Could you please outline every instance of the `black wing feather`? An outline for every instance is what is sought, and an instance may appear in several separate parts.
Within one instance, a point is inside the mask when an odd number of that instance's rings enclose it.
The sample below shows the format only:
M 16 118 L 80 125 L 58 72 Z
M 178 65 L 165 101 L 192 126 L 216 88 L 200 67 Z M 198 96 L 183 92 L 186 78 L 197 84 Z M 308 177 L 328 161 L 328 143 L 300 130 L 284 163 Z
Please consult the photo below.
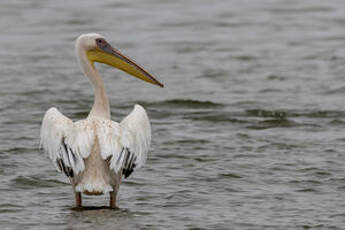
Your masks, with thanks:
M 124 162 L 123 172 L 122 172 L 125 178 L 127 178 L 131 175 L 134 170 L 134 169 L 136 166 L 136 164 L 134 163 L 136 159 L 136 156 L 132 153 L 130 152 L 128 148 L 125 149 L 126 154 Z

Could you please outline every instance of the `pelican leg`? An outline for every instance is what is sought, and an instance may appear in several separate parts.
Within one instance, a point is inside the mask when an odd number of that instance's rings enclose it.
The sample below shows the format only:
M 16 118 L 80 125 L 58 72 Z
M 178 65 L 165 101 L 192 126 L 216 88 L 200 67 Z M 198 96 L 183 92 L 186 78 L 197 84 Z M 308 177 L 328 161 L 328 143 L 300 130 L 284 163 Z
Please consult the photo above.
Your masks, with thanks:
M 82 197 L 80 192 L 75 192 L 75 197 L 76 207 L 78 208 L 82 207 Z
M 110 193 L 109 191 L 110 199 L 110 203 L 109 204 L 110 208 L 116 208 L 116 195 L 117 193 L 113 191 L 111 191 Z

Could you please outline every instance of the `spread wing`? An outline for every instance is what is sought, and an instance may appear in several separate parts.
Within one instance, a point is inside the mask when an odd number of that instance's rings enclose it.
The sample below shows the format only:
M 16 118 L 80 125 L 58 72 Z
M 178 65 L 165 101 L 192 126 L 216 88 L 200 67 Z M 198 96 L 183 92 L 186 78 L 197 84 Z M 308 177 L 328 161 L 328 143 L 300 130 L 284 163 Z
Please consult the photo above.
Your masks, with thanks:
M 135 105 L 133 110 L 120 124 L 109 120 L 88 119 L 79 121 L 74 123 L 62 114 L 55 108 L 48 109 L 43 119 L 41 130 L 41 145 L 59 170 L 64 172 L 70 178 L 83 171 L 85 167 L 83 159 L 87 158 L 91 151 L 96 135 L 99 142 L 101 156 L 105 160 L 109 160 L 109 167 L 117 173 L 121 170 L 126 178 L 133 172 L 134 168 L 139 168 L 145 164 L 151 140 L 151 130 L 150 123 L 145 110 L 139 105 Z
M 125 177 L 127 177 L 132 173 L 134 168 L 140 168 L 145 164 L 150 146 L 151 138 L 151 129 L 150 122 L 148 118 L 147 114 L 143 107 L 139 105 L 135 105 L 133 110 L 120 124 L 122 131 L 121 141 L 126 151 L 126 154 L 123 167 Z
M 94 140 L 94 134 L 91 122 L 87 120 L 82 120 L 74 123 L 68 118 L 62 114 L 55 108 L 50 108 L 46 113 L 43 119 L 41 129 L 41 145 L 59 171 L 63 171 L 70 178 L 84 170 L 85 167 L 83 159 L 89 156 Z
M 143 107 L 136 104 L 133 110 L 120 124 L 112 121 L 102 121 L 102 125 L 97 125 L 97 136 L 100 144 L 101 154 L 103 159 L 108 159 L 110 162 L 110 168 L 117 172 L 122 169 L 125 177 L 126 178 L 133 172 L 134 168 L 138 168 L 144 165 L 146 160 L 148 151 L 150 146 L 151 136 L 151 129 L 148 117 Z

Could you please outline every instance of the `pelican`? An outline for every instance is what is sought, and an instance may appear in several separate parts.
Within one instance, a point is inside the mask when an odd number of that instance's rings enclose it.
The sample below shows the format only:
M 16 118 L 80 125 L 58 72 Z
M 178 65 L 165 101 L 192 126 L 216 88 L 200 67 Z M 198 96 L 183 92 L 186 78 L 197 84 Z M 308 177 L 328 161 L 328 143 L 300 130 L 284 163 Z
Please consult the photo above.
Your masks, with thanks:
M 110 194 L 109 208 L 116 208 L 116 199 L 122 177 L 126 178 L 132 174 L 133 170 L 142 167 L 145 163 L 151 140 L 151 126 L 146 112 L 142 106 L 136 104 L 130 114 L 119 123 L 110 120 L 110 111 L 108 99 L 103 81 L 95 67 L 94 62 L 103 63 L 119 69 L 144 81 L 163 87 L 163 85 L 150 74 L 132 60 L 122 54 L 108 43 L 103 36 L 94 33 L 80 35 L 77 39 L 75 47 L 80 67 L 91 83 L 94 89 L 94 103 L 91 110 L 85 119 L 74 122 L 65 116 L 53 107 L 48 110 L 43 117 L 40 136 L 41 140 L 41 145 L 52 161 L 58 171 L 63 172 L 71 181 L 77 207 L 82 207 L 82 194 L 95 195 Z

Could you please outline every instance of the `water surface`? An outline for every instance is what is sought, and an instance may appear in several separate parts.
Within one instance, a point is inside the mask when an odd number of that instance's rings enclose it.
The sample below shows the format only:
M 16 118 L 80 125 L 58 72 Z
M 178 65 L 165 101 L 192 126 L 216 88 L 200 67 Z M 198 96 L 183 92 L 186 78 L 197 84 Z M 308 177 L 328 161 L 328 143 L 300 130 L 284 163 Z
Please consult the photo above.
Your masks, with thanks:
M 164 1 L 152 0 L 121 2 L 107 0 L 91 1 L 14 0 L 0 2 L 1 28 L 0 51 L 0 223 L 1 229 L 267 229 L 343 229 L 345 225 L 345 154 L 345 112 L 344 108 L 345 96 L 345 4 L 342 0 L 326 1 L 317 0 L 207 1 L 202 0 L 180 1 Z M 152 72 L 166 85 L 164 89 L 144 83 L 125 74 L 102 65 L 96 65 L 104 78 L 111 105 L 112 119 L 119 121 L 130 112 L 135 103 L 142 104 L 147 110 L 152 121 L 153 141 L 146 166 L 122 183 L 118 199 L 119 211 L 101 208 L 108 203 L 107 196 L 85 198 L 85 205 L 93 207 L 82 211 L 73 210 L 73 194 L 66 178 L 57 172 L 39 147 L 39 128 L 44 112 L 54 105 L 73 120 L 84 119 L 93 103 L 93 92 L 87 80 L 80 72 L 74 53 L 74 41 L 81 33 L 96 32 L 103 34 L 109 42 Z

